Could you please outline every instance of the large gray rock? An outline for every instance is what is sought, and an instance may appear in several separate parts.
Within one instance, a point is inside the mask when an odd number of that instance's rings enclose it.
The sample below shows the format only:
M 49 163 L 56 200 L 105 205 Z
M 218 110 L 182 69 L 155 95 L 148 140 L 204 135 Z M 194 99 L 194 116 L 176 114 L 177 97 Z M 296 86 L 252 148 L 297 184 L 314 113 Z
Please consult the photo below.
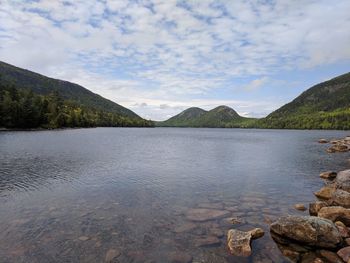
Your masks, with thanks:
M 350 193 L 346 191 L 339 189 L 338 189 L 332 193 L 332 198 L 331 196 L 330 203 L 333 205 L 346 207 L 344 208 L 350 208 Z
M 272 233 L 291 240 L 311 246 L 315 247 L 328 248 L 333 248 L 337 246 L 342 240 L 341 236 L 337 228 L 333 222 L 329 220 L 322 218 L 311 216 L 287 216 L 279 218 L 276 222 L 271 224 L 270 229 Z
M 346 170 L 339 172 L 335 180 L 336 187 L 339 189 L 341 189 L 350 192 L 350 169 L 348 170 Z
M 318 213 L 318 217 L 328 219 L 334 222 L 339 221 L 343 222 L 345 225 L 350 226 L 350 209 L 345 208 L 340 206 L 333 206 L 329 207 L 322 207 Z

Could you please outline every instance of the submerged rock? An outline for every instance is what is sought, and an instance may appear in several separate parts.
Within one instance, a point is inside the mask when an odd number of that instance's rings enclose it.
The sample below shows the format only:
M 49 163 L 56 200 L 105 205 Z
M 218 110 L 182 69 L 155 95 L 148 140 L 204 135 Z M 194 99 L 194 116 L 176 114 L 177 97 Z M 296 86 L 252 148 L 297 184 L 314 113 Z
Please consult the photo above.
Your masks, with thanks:
M 328 219 L 334 222 L 339 221 L 343 222 L 345 225 L 350 226 L 350 209 L 345 208 L 340 206 L 333 206 L 331 207 L 323 207 L 318 213 L 318 217 Z
M 215 236 L 207 236 L 209 237 L 200 238 L 195 240 L 195 246 L 199 247 L 212 246 L 220 245 L 221 243 L 220 239 L 219 239 Z
M 342 240 L 342 239 L 338 230 L 333 222 L 329 220 L 312 216 L 286 216 L 280 218 L 275 222 L 271 224 L 270 229 L 271 232 L 283 238 L 285 238 L 311 246 L 325 248 L 333 248 L 337 246 Z
M 335 180 L 335 182 L 336 188 L 344 190 L 350 192 L 350 169 L 348 170 L 346 170 L 339 172 Z
M 247 257 L 251 255 L 251 249 L 250 244 L 252 237 L 252 233 L 248 232 L 246 232 L 234 229 L 232 229 L 228 231 L 227 243 L 229 250 L 232 255 L 239 256 Z
M 265 233 L 263 229 L 259 228 L 256 228 L 247 232 L 251 233 L 252 237 L 252 239 L 257 239 L 263 237 Z
M 196 228 L 197 226 L 193 223 L 185 223 L 185 224 L 175 227 L 174 232 L 177 233 L 181 233 L 188 232 Z
M 115 259 L 121 255 L 119 254 L 121 254 L 119 250 L 115 249 L 109 249 L 106 254 L 105 258 L 105 262 L 111 262 Z
M 321 208 L 326 207 L 329 205 L 326 202 L 322 201 L 317 201 L 313 203 L 310 203 L 309 206 L 309 214 L 312 216 L 317 216 L 318 213 Z
M 305 204 L 295 204 L 294 207 L 296 210 L 303 211 L 307 210 L 307 208 L 303 205 Z
M 331 180 L 335 178 L 337 175 L 337 173 L 333 171 L 325 171 L 327 172 L 323 172 L 320 174 L 320 178 L 325 179 Z
M 191 263 L 193 259 L 192 256 L 184 252 L 178 251 L 174 252 L 169 253 L 168 258 L 168 262 L 175 263 Z
M 196 221 L 201 222 L 212 220 L 227 216 L 231 213 L 230 212 L 225 210 L 210 209 L 200 208 L 194 208 L 196 209 L 191 209 L 187 212 L 186 217 L 188 219 L 192 221 Z

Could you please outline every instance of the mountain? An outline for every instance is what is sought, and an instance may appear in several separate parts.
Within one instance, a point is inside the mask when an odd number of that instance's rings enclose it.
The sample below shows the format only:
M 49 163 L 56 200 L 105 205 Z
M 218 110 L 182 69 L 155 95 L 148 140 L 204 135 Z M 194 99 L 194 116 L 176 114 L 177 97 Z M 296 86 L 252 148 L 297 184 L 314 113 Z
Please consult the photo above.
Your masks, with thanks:
M 350 73 L 346 73 L 327 81 L 323 82 L 312 87 L 305 91 L 291 102 L 285 105 L 273 112 L 265 118 L 257 121 L 253 126 L 260 128 L 280 128 L 303 129 L 350 129 Z
M 227 106 L 219 106 L 209 111 L 206 111 L 202 109 L 193 107 L 188 109 L 173 117 L 163 122 L 159 122 L 155 125 L 163 127 L 208 127 L 212 128 L 235 127 L 246 127 L 253 119 L 243 117 L 239 115 L 236 111 L 231 108 Z
M 14 66 L 0 61 L 0 80 L 2 84 L 13 84 L 19 88 L 32 90 L 35 94 L 48 95 L 54 91 L 58 92 L 63 99 L 70 100 L 82 105 L 104 111 L 118 114 L 122 116 L 141 119 L 139 116 L 130 110 L 99 95 L 94 93 L 79 85 L 66 81 L 50 78 L 34 72 L 16 67 Z
M 1 62 L 0 63 L 0 128 L 22 129 L 43 128 L 50 129 L 68 127 L 152 127 L 155 123 L 143 119 L 130 110 L 121 106 L 90 91 L 79 85 L 66 81 L 51 78 Z

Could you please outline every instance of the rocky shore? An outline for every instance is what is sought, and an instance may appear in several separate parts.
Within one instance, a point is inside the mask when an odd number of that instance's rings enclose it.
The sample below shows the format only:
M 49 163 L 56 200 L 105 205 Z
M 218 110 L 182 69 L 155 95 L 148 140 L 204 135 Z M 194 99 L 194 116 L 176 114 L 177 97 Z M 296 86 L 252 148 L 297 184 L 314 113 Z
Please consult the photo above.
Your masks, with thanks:
M 324 186 L 318 191 L 314 193 L 317 199 L 309 204 L 309 216 L 292 216 L 288 215 L 279 218 L 270 225 L 270 232 L 273 239 L 276 243 L 284 256 L 288 258 L 291 262 L 335 263 L 350 262 L 350 170 L 345 170 L 337 173 L 333 171 L 321 172 L 320 177 L 324 182 Z M 329 141 L 325 139 L 320 139 L 318 143 L 327 143 L 331 144 L 327 151 L 329 153 L 347 152 L 350 151 L 350 136 L 343 139 Z M 295 208 L 302 211 L 304 208 L 303 204 L 296 204 Z

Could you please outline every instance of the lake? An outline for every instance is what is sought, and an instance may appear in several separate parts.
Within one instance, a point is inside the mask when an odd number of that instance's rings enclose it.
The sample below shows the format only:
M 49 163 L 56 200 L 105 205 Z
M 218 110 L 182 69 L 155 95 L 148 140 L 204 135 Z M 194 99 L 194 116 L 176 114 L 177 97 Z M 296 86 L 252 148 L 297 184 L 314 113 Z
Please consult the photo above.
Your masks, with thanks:
M 323 185 L 318 173 L 327 170 L 340 170 L 349 168 L 349 154 L 327 154 L 325 150 L 327 146 L 317 143 L 318 138 L 338 138 L 346 136 L 348 132 L 336 131 L 255 130 L 250 129 L 109 128 L 19 132 L 0 132 L 0 262 L 103 262 L 110 257 L 116 262 L 170 262 L 192 256 L 194 262 L 286 262 L 269 234 L 269 223 L 279 216 L 287 214 L 308 214 L 293 209 L 295 203 L 307 203 L 315 199 L 313 193 Z M 258 226 L 265 230 L 265 236 L 252 242 L 253 254 L 248 258 L 237 258 L 229 255 L 226 246 L 226 233 L 231 228 L 249 230 Z M 195 208 L 213 209 L 227 212 L 225 216 L 202 222 L 190 220 L 187 214 Z M 241 222 L 233 226 L 229 221 L 229 217 L 238 217 Z M 215 237 L 212 243 L 206 237 Z

